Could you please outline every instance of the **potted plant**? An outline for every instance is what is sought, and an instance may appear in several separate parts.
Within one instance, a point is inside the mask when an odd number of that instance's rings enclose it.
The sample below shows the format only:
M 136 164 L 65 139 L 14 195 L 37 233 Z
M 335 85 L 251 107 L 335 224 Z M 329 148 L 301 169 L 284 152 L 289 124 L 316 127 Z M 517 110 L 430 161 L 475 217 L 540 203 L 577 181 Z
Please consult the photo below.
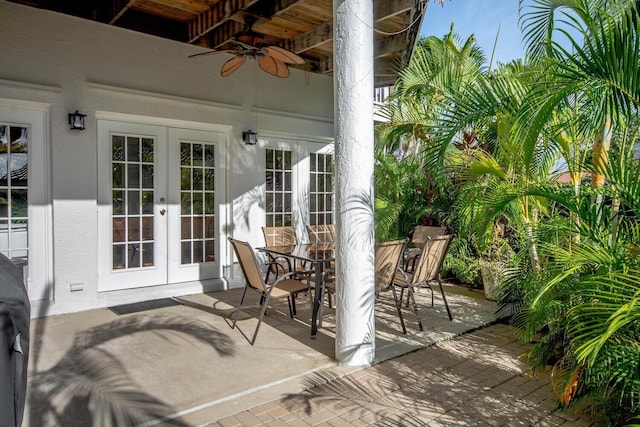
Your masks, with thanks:
M 481 253 L 480 269 L 483 286 L 486 298 L 493 301 L 497 301 L 499 294 L 499 288 L 504 270 L 508 265 L 513 255 L 513 252 L 505 235 L 506 228 L 504 224 L 496 223 L 485 250 Z

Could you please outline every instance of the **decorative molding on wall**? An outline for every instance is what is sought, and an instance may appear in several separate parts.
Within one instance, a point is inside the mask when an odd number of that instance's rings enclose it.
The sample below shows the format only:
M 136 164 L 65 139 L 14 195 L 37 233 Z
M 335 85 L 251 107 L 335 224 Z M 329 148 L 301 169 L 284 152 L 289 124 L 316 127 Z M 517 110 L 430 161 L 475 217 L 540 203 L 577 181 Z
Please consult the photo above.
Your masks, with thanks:
M 143 96 L 157 99 L 161 99 L 186 103 L 190 104 L 194 104 L 194 103 L 211 107 L 233 110 L 240 110 L 244 109 L 241 105 L 224 103 L 194 98 L 185 97 L 162 93 L 142 90 L 104 84 L 96 82 L 91 82 L 87 81 L 86 86 L 91 89 L 101 90 L 111 92 L 115 92 L 138 96 Z
M 15 89 L 28 89 L 38 91 L 52 92 L 58 94 L 62 93 L 62 89 L 59 87 L 39 84 L 12 80 L 0 79 L 0 87 Z
M 258 107 L 254 107 L 250 110 L 253 112 L 272 115 L 280 117 L 284 117 L 293 118 L 311 121 L 329 123 L 334 123 L 333 117 L 329 118 L 329 117 L 316 116 L 286 111 L 279 110 L 269 109 Z
M 138 115 L 99 110 L 96 110 L 95 114 L 96 120 L 103 120 L 142 124 L 176 128 L 183 129 L 189 129 L 216 132 L 227 133 L 232 129 L 232 125 L 224 125 L 208 123 L 190 121 L 160 117 Z

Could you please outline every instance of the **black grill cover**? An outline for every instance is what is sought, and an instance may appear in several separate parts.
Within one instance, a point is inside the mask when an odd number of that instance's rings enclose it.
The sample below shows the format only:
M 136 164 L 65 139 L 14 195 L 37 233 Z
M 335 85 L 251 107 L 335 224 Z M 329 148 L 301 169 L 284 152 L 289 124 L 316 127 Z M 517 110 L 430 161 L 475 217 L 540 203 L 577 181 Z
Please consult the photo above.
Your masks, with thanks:
M 0 253 L 0 426 L 5 427 L 21 426 L 22 422 L 26 396 L 27 368 L 29 345 L 30 305 L 26 290 L 23 284 L 22 272 L 4 255 Z

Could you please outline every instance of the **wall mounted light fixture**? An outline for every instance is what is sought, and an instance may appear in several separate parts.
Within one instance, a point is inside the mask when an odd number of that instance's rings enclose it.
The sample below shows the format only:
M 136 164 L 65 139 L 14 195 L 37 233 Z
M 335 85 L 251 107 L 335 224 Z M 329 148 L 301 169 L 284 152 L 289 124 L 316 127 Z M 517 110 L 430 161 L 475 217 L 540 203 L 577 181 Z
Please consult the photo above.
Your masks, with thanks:
M 250 130 L 249 130 L 242 133 L 242 138 L 245 145 L 256 145 L 257 141 L 257 133 Z
M 69 125 L 71 130 L 84 130 L 85 128 L 85 124 L 84 120 L 86 116 L 87 115 L 79 113 L 77 109 L 74 113 L 69 113 L 68 115 L 68 119 Z

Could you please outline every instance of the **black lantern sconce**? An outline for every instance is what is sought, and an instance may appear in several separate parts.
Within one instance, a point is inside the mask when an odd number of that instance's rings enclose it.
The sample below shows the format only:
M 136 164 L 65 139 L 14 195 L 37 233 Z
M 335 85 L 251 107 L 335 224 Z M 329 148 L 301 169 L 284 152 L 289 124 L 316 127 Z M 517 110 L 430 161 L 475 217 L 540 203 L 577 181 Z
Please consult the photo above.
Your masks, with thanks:
M 242 138 L 245 145 L 256 145 L 257 143 L 257 139 L 258 135 L 257 133 L 250 130 L 249 130 L 242 133 Z
M 85 128 L 85 122 L 84 122 L 86 115 L 84 114 L 80 114 L 77 109 L 74 113 L 69 113 L 68 115 L 68 119 L 69 125 L 71 130 L 84 130 Z

